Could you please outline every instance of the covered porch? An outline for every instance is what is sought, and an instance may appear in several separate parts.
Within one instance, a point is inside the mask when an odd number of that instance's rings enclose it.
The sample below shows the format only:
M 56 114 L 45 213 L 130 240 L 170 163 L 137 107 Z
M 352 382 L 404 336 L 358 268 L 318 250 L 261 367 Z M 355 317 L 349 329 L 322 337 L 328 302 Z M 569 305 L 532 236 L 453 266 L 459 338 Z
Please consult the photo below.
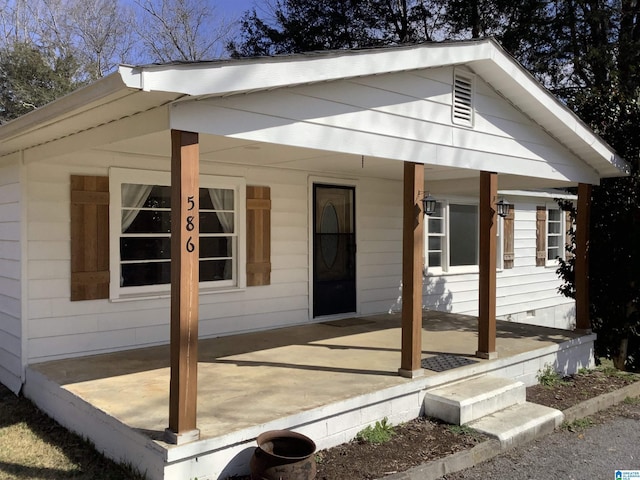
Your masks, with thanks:
M 109 456 L 135 465 L 150 478 L 222 478 L 247 471 L 257 434 L 270 429 L 294 429 L 312 438 L 320 449 L 348 441 L 365 426 L 386 416 L 393 424 L 416 417 L 422 412 L 425 391 L 443 384 L 489 374 L 520 380 L 529 385 L 536 382 L 536 372 L 546 364 L 553 364 L 558 370 L 570 372 L 591 365 L 594 336 L 567 331 L 501 321 L 497 322 L 497 360 L 477 359 L 478 321 L 475 317 L 426 310 L 423 316 L 421 332 L 424 376 L 410 380 L 397 375 L 401 354 L 401 315 L 395 314 L 355 317 L 263 332 L 199 340 L 197 415 L 200 440 L 181 445 L 170 445 L 163 440 L 168 418 L 170 364 L 169 345 L 30 365 L 24 393 L 48 413 L 68 427 L 87 437 Z

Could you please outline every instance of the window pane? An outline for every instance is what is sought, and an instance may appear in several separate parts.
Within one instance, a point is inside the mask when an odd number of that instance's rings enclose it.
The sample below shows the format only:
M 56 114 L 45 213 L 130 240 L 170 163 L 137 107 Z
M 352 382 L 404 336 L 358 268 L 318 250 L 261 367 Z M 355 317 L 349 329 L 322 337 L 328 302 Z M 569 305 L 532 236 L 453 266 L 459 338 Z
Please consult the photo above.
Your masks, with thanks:
M 121 260 L 125 261 L 138 260 L 170 259 L 171 255 L 170 248 L 170 238 L 154 237 L 121 237 L 120 244 Z
M 200 258 L 208 258 L 231 257 L 233 250 L 233 239 L 230 237 L 200 237 Z
M 443 220 L 440 218 L 429 218 L 428 221 L 428 229 L 429 233 L 435 234 L 436 233 L 443 233 Z
M 548 247 L 550 248 L 555 247 L 559 247 L 560 245 L 560 237 L 558 236 L 549 236 L 548 239 Z
M 439 252 L 429 252 L 428 257 L 428 266 L 433 267 L 438 267 L 442 266 L 441 257 L 441 253 Z
M 234 233 L 234 214 L 231 212 L 204 212 L 200 211 L 200 231 L 203 233 Z
M 547 259 L 550 260 L 554 260 L 558 257 L 560 256 L 560 251 L 559 247 L 552 247 L 548 248 L 548 254 Z
M 200 209 L 211 210 L 227 210 L 234 211 L 234 190 L 230 189 L 209 188 L 200 188 Z
M 548 220 L 551 222 L 559 222 L 561 219 L 561 213 L 559 209 L 549 209 L 548 212 Z
M 122 209 L 122 225 L 127 228 L 122 233 L 170 233 L 170 211 L 136 210 L 128 210 Z
M 199 269 L 200 279 L 201 282 L 225 280 L 232 280 L 232 262 L 229 258 L 228 260 L 212 260 L 200 261 Z
M 166 284 L 170 284 L 170 262 L 145 263 L 121 264 L 121 276 L 120 283 L 122 287 Z
M 553 223 L 549 222 L 548 224 L 549 234 L 559 234 L 561 231 L 561 224 L 558 222 Z
M 437 217 L 441 218 L 444 216 L 443 213 L 443 203 L 439 202 L 436 203 L 436 208 L 432 217 L 429 218 L 432 218 Z
M 170 284 L 171 230 L 171 186 L 156 186 L 139 183 L 122 183 L 121 188 L 121 228 L 123 234 L 120 238 L 120 282 L 123 287 Z M 235 264 L 232 257 L 236 251 L 235 225 L 236 190 L 232 188 L 199 188 L 200 211 L 198 215 L 201 235 L 199 241 L 201 262 L 199 268 L 202 281 L 233 280 Z M 215 237 L 207 236 L 212 234 L 221 235 Z
M 473 205 L 457 205 L 451 204 L 449 207 L 449 232 L 450 262 L 451 266 L 478 265 L 478 221 L 477 206 Z
M 428 250 L 432 251 L 433 250 L 438 250 L 438 251 L 442 250 L 442 237 L 434 236 L 429 236 L 428 239 Z
M 128 207 L 139 208 L 171 208 L 170 201 L 170 187 L 166 186 L 155 186 L 139 184 L 121 184 L 121 206 L 124 208 Z

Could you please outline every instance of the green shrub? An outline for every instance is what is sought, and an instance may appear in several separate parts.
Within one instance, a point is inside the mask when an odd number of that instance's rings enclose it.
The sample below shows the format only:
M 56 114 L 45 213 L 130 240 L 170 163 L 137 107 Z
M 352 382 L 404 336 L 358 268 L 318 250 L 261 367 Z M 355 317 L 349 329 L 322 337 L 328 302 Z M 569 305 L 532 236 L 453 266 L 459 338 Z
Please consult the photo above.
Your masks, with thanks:
M 546 364 L 544 368 L 538 372 L 536 377 L 540 385 L 547 387 L 553 387 L 566 384 L 569 382 L 564 381 L 560 373 L 555 370 L 551 364 Z
M 381 421 L 377 421 L 374 426 L 369 425 L 358 433 L 355 439 L 360 442 L 375 444 L 381 444 L 390 440 L 395 433 L 394 428 L 388 421 L 386 417 Z

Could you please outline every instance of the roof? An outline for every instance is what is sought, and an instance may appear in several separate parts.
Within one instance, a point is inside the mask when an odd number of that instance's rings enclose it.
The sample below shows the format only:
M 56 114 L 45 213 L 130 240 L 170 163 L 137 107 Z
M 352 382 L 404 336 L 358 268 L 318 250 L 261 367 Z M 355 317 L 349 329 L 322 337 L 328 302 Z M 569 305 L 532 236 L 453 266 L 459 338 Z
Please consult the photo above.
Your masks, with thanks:
M 602 177 L 617 176 L 630 173 L 629 166 L 614 150 L 571 111 L 546 89 L 493 39 L 429 43 L 415 45 L 356 50 L 348 50 L 218 61 L 138 66 L 121 66 L 112 74 L 0 127 L 0 156 L 60 138 L 186 97 L 204 98 L 225 96 L 365 76 L 458 65 L 466 65 L 511 103 L 594 169 Z

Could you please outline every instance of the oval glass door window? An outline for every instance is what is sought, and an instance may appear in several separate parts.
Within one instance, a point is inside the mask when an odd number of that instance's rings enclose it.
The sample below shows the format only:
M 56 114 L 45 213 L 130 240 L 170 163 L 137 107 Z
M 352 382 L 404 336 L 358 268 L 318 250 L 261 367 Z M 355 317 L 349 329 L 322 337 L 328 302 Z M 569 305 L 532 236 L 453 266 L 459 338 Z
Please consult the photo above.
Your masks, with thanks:
M 323 209 L 321 217 L 321 237 L 320 235 L 322 257 L 325 264 L 330 269 L 334 264 L 336 260 L 338 252 L 338 244 L 339 240 L 338 236 L 339 230 L 339 225 L 337 212 L 335 206 L 330 202 L 328 202 Z

